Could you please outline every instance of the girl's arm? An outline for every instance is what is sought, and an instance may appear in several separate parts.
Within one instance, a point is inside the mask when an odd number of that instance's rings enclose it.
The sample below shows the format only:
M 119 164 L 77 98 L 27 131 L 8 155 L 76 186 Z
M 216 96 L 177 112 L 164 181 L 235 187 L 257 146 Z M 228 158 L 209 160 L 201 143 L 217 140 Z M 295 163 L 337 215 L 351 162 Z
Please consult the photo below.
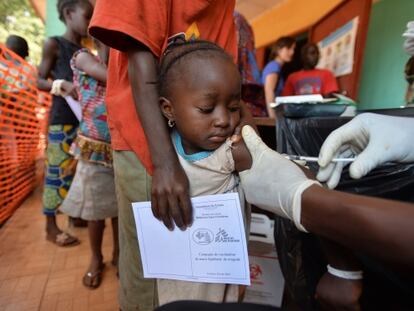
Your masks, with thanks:
M 106 83 L 107 77 L 107 70 L 106 66 L 98 61 L 94 56 L 89 53 L 85 52 L 81 52 L 76 56 L 75 63 L 76 68 L 86 73 L 86 74 L 103 83 Z
M 235 163 L 235 171 L 240 172 L 251 168 L 252 163 L 252 159 L 250 154 L 241 136 L 235 135 L 232 138 L 233 142 L 232 147 L 232 151 L 233 159 Z
M 265 93 L 266 105 L 268 113 L 270 118 L 275 118 L 275 113 L 273 109 L 269 106 L 269 104 L 274 102 L 275 100 L 274 95 L 274 91 L 278 81 L 279 77 L 280 76 L 276 73 L 271 73 L 266 76 L 265 80 L 264 89 Z
M 58 55 L 58 51 L 59 47 L 54 39 L 49 38 L 45 41 L 42 52 L 42 57 L 41 62 L 38 68 L 38 76 L 37 85 L 38 89 L 48 92 L 52 89 L 52 82 L 47 79 L 52 77 L 52 69 L 56 62 Z M 61 86 L 61 90 L 67 94 L 72 96 L 73 98 L 77 99 L 77 94 L 72 82 L 64 81 Z
M 52 87 L 52 82 L 47 80 L 51 75 L 52 68 L 54 67 L 57 58 L 58 52 L 58 45 L 54 39 L 48 38 L 45 42 L 43 46 L 42 54 L 42 58 L 40 64 L 38 68 L 38 75 L 37 86 L 40 90 L 45 91 L 50 91 Z

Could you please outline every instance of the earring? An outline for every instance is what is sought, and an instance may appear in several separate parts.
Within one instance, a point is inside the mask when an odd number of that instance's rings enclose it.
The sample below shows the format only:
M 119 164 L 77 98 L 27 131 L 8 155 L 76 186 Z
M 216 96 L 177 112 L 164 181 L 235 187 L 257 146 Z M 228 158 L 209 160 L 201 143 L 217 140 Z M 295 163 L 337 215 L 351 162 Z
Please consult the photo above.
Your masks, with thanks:
M 171 129 L 172 128 L 175 126 L 175 121 L 170 119 L 168 121 L 168 125 Z

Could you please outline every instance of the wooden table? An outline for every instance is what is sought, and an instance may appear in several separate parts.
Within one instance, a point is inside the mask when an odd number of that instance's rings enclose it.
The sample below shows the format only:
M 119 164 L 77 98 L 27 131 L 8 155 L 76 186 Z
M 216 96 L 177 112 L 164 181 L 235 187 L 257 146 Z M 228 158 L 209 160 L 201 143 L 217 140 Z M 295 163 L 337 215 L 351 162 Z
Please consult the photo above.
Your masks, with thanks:
M 273 118 L 265 117 L 255 117 L 253 118 L 256 125 L 257 126 L 268 126 L 275 127 L 275 122 L 277 121 Z

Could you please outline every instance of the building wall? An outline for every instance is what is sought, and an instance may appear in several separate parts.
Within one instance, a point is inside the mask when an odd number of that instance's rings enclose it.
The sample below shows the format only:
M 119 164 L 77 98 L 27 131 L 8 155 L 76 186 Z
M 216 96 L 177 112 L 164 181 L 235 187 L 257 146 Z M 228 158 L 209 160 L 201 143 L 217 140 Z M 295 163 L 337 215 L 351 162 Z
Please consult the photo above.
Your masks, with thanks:
M 361 81 L 358 95 L 359 109 L 376 109 L 398 107 L 404 104 L 404 100 L 406 85 L 403 74 L 404 66 L 409 57 L 402 49 L 402 45 L 404 40 L 401 36 L 408 21 L 414 20 L 414 0 L 379 0 L 373 4 L 370 20 L 367 40 L 365 49 Z M 59 35 L 63 34 L 65 27 L 63 23 L 58 19 L 58 15 L 56 7 L 57 0 L 47 0 L 46 31 L 47 36 Z
M 46 13 L 46 36 L 52 36 L 61 35 L 63 34 L 65 30 L 65 26 L 59 19 L 56 4 L 57 4 L 57 0 L 47 0 Z
M 393 108 L 404 105 L 404 97 L 407 84 L 404 78 L 403 72 L 405 64 L 409 57 L 404 51 L 402 47 L 404 40 L 402 34 L 406 27 L 407 22 L 414 19 L 414 0 L 381 0 L 373 4 L 369 26 L 362 71 L 362 76 L 358 99 L 359 99 L 359 109 L 370 109 Z

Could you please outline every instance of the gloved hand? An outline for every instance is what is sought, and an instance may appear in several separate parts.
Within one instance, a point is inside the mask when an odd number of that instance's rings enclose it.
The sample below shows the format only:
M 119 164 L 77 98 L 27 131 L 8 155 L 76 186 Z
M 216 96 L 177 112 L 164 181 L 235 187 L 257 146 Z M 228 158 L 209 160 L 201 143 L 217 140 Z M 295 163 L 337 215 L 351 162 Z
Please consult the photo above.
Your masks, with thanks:
M 358 179 L 364 176 L 377 166 L 390 161 L 397 162 L 414 162 L 414 119 L 405 117 L 393 117 L 370 113 L 364 113 L 356 117 L 351 121 L 331 133 L 325 141 L 321 148 L 318 161 L 320 168 L 316 178 L 322 182 L 327 182 L 328 187 L 332 189 L 336 187 L 339 181 L 343 167 L 343 162 L 333 163 L 330 161 L 336 157 L 349 157 L 356 156 L 356 160 L 350 165 L 350 177 Z
M 414 38 L 408 38 L 404 40 L 403 46 L 404 50 L 410 55 L 413 56 L 414 54 Z
M 278 153 L 267 147 L 256 133 L 251 127 L 246 125 L 242 129 L 242 137 L 252 157 L 252 167 L 248 170 L 240 172 L 241 183 L 248 202 L 266 210 L 293 221 L 298 229 L 302 231 L 307 232 L 305 228 L 301 225 L 301 197 L 303 192 L 309 187 L 314 184 L 319 184 L 317 181 L 308 179 L 300 168 L 295 164 Z
M 406 38 L 404 42 L 403 47 L 408 54 L 410 55 L 414 55 L 414 21 L 411 21 L 407 23 L 407 28 L 405 32 L 404 32 L 402 36 Z

